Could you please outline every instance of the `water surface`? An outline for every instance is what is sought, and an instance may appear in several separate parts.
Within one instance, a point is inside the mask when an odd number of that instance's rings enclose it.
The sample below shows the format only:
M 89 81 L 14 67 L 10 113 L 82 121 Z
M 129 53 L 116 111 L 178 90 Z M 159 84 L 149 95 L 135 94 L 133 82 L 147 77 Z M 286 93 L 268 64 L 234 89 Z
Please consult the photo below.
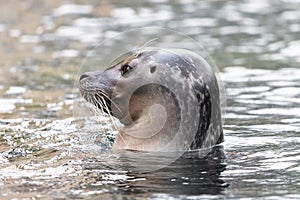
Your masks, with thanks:
M 25 198 L 67 198 L 76 199 L 109 198 L 190 199 L 234 199 L 245 198 L 278 199 L 300 199 L 300 153 L 299 149 L 300 111 L 300 1 L 294 0 L 189 1 L 152 0 L 123 2 L 111 1 L 70 1 L 66 2 L 56 0 L 44 2 L 26 1 L 16 1 L 0 2 L 0 142 L 0 199 Z M 126 30 L 145 26 L 155 26 L 173 29 L 188 35 L 199 42 L 208 52 L 218 67 L 226 89 L 225 140 L 224 147 L 227 159 L 215 159 L 216 155 L 201 159 L 184 157 L 171 165 L 151 173 L 141 173 L 135 170 L 134 166 L 137 162 L 136 153 L 128 157 L 111 153 L 111 145 L 116 132 L 108 118 L 95 117 L 87 119 L 73 115 L 73 102 L 81 102 L 78 91 L 72 89 L 81 64 L 86 56 L 102 41 Z M 189 48 L 191 43 L 171 36 L 165 40 L 166 44 L 173 45 L 173 41 L 183 48 Z M 123 48 L 112 42 L 103 49 L 102 55 Z M 136 37 L 124 38 L 129 46 Z M 99 65 L 99 69 L 103 69 L 111 59 Z M 155 163 L 164 157 L 158 158 L 148 158 Z M 146 35 L 151 33 L 141 32 L 141 36 Z

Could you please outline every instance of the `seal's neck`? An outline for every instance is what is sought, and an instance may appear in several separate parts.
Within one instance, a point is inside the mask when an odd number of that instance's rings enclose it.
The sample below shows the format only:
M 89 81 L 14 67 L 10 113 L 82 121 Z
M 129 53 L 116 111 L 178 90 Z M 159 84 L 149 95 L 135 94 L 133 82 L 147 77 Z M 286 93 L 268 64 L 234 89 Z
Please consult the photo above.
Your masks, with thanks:
M 130 104 L 130 112 L 132 116 L 132 123 L 127 124 L 122 128 L 120 129 L 115 141 L 113 148 L 115 151 L 127 149 L 133 150 L 146 151 L 166 151 L 170 150 L 166 147 L 170 141 L 172 141 L 177 132 L 180 120 L 180 109 L 177 104 L 175 99 L 172 95 L 161 89 L 156 89 L 155 92 L 150 89 L 147 95 L 144 90 L 142 95 L 133 95 Z

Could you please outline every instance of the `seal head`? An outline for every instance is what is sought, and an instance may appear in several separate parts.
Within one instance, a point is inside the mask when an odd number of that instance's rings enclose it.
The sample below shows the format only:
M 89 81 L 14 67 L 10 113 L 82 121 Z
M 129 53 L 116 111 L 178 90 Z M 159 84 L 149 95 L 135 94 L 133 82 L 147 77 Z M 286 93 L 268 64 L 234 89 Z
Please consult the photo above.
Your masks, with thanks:
M 120 128 L 115 140 L 113 150 L 122 150 L 127 149 L 143 151 L 184 151 L 192 149 L 208 148 L 223 141 L 223 137 L 219 90 L 217 80 L 212 69 L 206 61 L 198 55 L 190 51 L 178 49 L 160 49 L 148 48 L 129 56 L 117 64 L 110 67 L 103 71 L 89 72 L 81 75 L 79 82 L 79 87 L 81 94 L 86 100 L 105 112 L 120 120 L 124 127 Z

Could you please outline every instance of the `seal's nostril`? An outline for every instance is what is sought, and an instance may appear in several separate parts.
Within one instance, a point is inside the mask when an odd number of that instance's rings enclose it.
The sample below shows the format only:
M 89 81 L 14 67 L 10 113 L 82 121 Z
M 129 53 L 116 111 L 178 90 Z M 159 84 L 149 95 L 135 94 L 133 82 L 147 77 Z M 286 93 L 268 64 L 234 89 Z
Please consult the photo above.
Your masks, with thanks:
M 87 74 L 83 74 L 81 75 L 79 80 L 81 80 L 87 77 L 89 77 L 89 75 Z

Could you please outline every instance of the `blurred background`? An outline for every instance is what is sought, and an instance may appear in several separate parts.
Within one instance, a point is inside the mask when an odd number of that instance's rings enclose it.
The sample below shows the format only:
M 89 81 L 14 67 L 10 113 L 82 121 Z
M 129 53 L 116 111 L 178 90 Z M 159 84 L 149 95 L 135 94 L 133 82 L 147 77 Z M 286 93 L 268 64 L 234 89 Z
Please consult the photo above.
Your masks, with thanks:
M 134 28 L 153 26 L 168 28 L 187 34 L 200 43 L 208 52 L 221 70 L 228 66 L 243 66 L 249 68 L 259 68 L 276 69 L 288 66 L 295 67 L 299 64 L 299 51 L 300 45 L 299 2 L 290 0 L 274 1 L 263 0 L 241 1 L 191 1 L 180 0 L 170 2 L 166 0 L 140 1 L 136 0 L 127 2 L 111 1 L 61 1 L 55 0 L 50 2 L 38 1 L 1 1 L 0 24 L 1 43 L 0 50 L 0 80 L 1 94 L 14 93 L 20 92 L 32 99 L 41 98 L 31 103 L 40 101 L 56 103 L 66 98 L 65 94 L 73 83 L 80 65 L 88 53 L 102 41 L 124 31 Z M 8 104 L 4 109 L 8 109 L 7 114 L 0 114 L 4 117 L 11 117 L 12 112 L 8 108 L 13 106 Z M 38 102 L 35 111 L 36 116 L 46 114 L 38 112 Z M 113 45 L 107 48 L 117 48 Z M 62 111 L 65 115 L 68 111 Z M 54 116 L 61 113 L 53 113 Z M 34 95 L 37 90 L 38 95 Z M 27 114 L 23 111 L 23 116 Z
M 57 0 L 45 1 L 23 0 L 0 1 L 0 191 L 0 198 L 41 198 L 50 195 L 60 198 L 80 197 L 84 198 L 99 197 L 112 198 L 122 194 L 132 198 L 138 197 L 163 198 L 229 198 L 250 197 L 299 199 L 300 155 L 299 147 L 300 111 L 300 0 L 248 0 L 208 1 L 186 0 L 134 0 L 130 1 L 104 0 Z M 226 89 L 227 103 L 224 128 L 226 141 L 225 146 L 228 157 L 226 168 L 216 172 L 213 180 L 198 175 L 173 171 L 147 176 L 131 174 L 122 168 L 119 160 L 102 151 L 111 148 L 107 137 L 99 136 L 99 129 L 87 129 L 92 122 L 73 119 L 73 100 L 78 98 L 78 92 L 73 87 L 82 62 L 88 54 L 104 40 L 124 31 L 147 26 L 155 26 L 172 29 L 190 36 L 204 47 L 218 67 Z M 89 154 L 96 146 L 101 146 L 99 155 Z M 102 124 L 101 133 L 105 135 L 112 130 Z M 123 48 L 112 44 L 107 46 L 111 51 Z M 97 163 L 96 167 L 82 167 L 90 162 Z M 178 39 L 178 44 L 184 47 L 189 45 Z M 92 157 L 97 159 L 90 161 L 83 160 Z M 108 168 L 108 162 L 117 169 Z M 124 39 L 134 40 L 134 36 Z M 107 67 L 99 65 L 99 70 Z

